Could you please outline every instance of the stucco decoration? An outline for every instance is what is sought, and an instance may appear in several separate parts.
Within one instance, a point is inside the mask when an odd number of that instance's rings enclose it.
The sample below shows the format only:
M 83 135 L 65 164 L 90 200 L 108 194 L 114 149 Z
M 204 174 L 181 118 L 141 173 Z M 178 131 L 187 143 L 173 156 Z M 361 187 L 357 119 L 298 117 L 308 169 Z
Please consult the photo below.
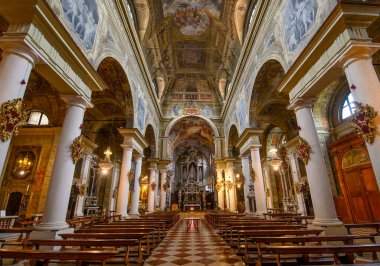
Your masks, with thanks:
M 294 52 L 305 39 L 313 25 L 315 24 L 318 7 L 316 0 L 291 0 L 287 2 L 286 0 L 287 4 L 284 9 L 282 14 L 283 18 L 284 31 L 287 47 L 290 52 Z

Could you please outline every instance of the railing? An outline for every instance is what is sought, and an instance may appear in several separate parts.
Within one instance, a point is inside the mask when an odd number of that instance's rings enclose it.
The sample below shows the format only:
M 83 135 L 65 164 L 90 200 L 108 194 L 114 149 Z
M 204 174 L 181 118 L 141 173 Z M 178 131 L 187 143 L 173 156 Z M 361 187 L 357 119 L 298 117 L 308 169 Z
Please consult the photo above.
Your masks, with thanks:
M 183 101 L 191 101 L 195 100 L 200 101 L 212 101 L 212 93 L 210 92 L 205 93 L 193 92 L 184 92 L 180 93 L 172 93 L 172 100 Z
M 15 222 L 18 217 L 19 216 L 8 216 L 4 217 L 0 217 L 0 228 L 12 228 L 14 226 Z

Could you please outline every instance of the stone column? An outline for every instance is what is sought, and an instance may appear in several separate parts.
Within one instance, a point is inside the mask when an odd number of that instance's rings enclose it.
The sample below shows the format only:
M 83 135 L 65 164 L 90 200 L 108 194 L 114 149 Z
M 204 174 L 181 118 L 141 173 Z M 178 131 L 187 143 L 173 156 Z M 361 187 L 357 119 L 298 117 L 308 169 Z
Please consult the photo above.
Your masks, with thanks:
M 242 159 L 242 169 L 244 180 L 244 193 L 245 209 L 245 213 L 251 213 L 250 206 L 249 200 L 250 202 L 249 195 L 250 176 L 249 156 L 244 156 L 240 159 Z
M 155 177 L 156 189 L 154 191 L 154 205 L 155 209 L 159 207 L 159 202 L 160 204 L 159 199 L 159 190 L 161 190 L 159 186 L 158 187 L 159 183 L 159 171 L 158 168 L 155 172 Z
M 51 179 L 49 185 L 44 212 L 43 221 L 38 227 L 38 230 L 58 230 L 66 228 L 69 226 L 66 222 L 66 214 L 68 206 L 73 177 L 75 166 L 72 159 L 71 152 L 71 146 L 75 138 L 77 138 L 81 133 L 80 125 L 83 123 L 84 112 L 86 107 L 92 107 L 92 105 L 84 98 L 80 96 L 63 96 L 62 98 L 66 101 L 68 105 L 64 121 L 52 171 Z
M 12 101 L 19 98 L 23 98 L 31 71 L 38 58 L 31 50 L 24 46 L 15 44 L 4 43 L 0 45 L 3 50 L 2 55 L 2 59 L 0 62 L 0 106 L 9 100 Z M 0 141 L 0 175 L 1 177 L 11 139 L 9 139 L 4 142 Z M 2 179 L 0 178 L 0 184 Z
M 155 167 L 151 167 L 150 169 L 149 167 L 150 173 L 149 183 L 148 192 L 147 210 L 148 213 L 154 212 L 154 198 L 155 190 L 157 190 L 157 184 L 156 182 L 156 187 L 153 191 L 152 187 L 152 183 L 155 183 L 157 169 Z
M 310 190 L 315 216 L 314 224 L 324 226 L 340 225 L 341 223 L 337 218 L 335 207 L 331 190 L 326 166 L 320 145 L 316 129 L 312 112 L 312 107 L 310 102 L 300 100 L 295 103 L 295 110 L 297 122 L 301 129 L 298 134 L 308 142 L 311 148 L 310 157 L 306 169 Z
M 377 182 L 378 187 L 380 188 L 380 164 L 377 162 L 380 157 L 380 139 L 379 135 L 380 129 L 380 82 L 372 63 L 372 59 L 369 54 L 364 52 L 351 55 L 344 60 L 344 69 L 350 88 L 355 88 L 351 90 L 353 98 L 356 102 L 371 106 L 379 113 L 374 119 L 373 124 L 376 128 L 376 134 L 373 144 L 366 142 L 367 149 L 370 157 Z
M 252 161 L 252 166 L 255 176 L 254 188 L 255 188 L 256 213 L 260 215 L 266 212 L 267 208 L 266 207 L 266 192 L 265 190 L 263 177 L 261 164 L 260 153 L 259 148 L 260 150 L 261 145 L 257 144 L 259 145 L 252 145 L 250 149 Z
M 166 182 L 167 174 L 167 170 L 165 169 L 160 169 L 161 177 L 161 191 L 160 202 L 160 206 L 161 210 L 165 210 L 166 200 L 166 191 L 163 187 L 163 186 Z
M 128 145 L 122 144 L 121 146 L 123 149 L 123 155 L 119 180 L 119 184 L 117 202 L 117 206 L 116 210 L 117 214 L 121 214 L 123 218 L 128 216 L 127 212 L 128 208 L 129 192 L 129 175 L 131 170 L 132 164 L 132 159 L 133 147 L 132 145 Z
M 288 156 L 289 160 L 289 164 L 291 169 L 292 175 L 294 182 L 300 182 L 300 175 L 297 158 L 295 154 L 289 154 Z M 296 196 L 298 207 L 298 213 L 302 213 L 300 214 L 306 215 L 306 213 L 304 205 L 303 195 L 302 193 L 298 194 L 296 192 Z
M 221 209 L 219 210 L 224 210 L 225 208 L 224 190 L 223 185 L 222 186 L 217 192 L 218 200 L 218 207 Z M 216 170 L 217 174 L 217 183 L 222 182 L 223 182 L 223 169 L 219 167 L 218 166 Z
M 134 180 L 134 190 L 131 201 L 131 206 L 129 214 L 130 217 L 137 217 L 139 216 L 139 212 L 138 210 L 139 206 L 140 190 L 140 181 L 142 162 L 142 155 L 139 154 L 135 156 L 135 158 L 136 166 Z
M 231 212 L 236 212 L 236 185 L 234 181 L 234 168 L 233 161 L 236 159 L 228 158 L 227 160 L 225 177 L 226 179 L 226 184 L 228 184 L 228 182 L 232 182 L 232 189 L 229 189 L 226 185 L 226 195 L 228 202 L 229 202 L 228 207 Z

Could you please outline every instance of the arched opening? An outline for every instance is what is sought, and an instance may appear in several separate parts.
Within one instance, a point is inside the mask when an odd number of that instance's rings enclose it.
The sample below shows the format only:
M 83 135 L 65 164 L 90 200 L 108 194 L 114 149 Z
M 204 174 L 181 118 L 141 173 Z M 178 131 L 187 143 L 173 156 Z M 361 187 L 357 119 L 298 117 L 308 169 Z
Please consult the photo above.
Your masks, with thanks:
M 144 149 L 144 157 L 147 158 L 155 158 L 157 157 L 156 148 L 156 142 L 154 130 L 152 126 L 152 125 L 149 124 L 146 129 L 145 134 L 145 138 L 147 141 L 149 146 L 148 147 Z
M 239 152 L 236 145 L 239 137 L 238 131 L 236 126 L 234 125 L 232 125 L 229 131 L 228 138 L 227 149 L 228 153 L 227 151 L 229 157 L 235 157 L 239 156 Z
M 118 128 L 131 128 L 133 125 L 134 112 L 132 107 L 134 106 L 130 84 L 123 68 L 115 59 L 108 57 L 101 62 L 97 70 L 99 75 L 103 80 L 107 86 L 106 90 L 93 92 L 91 101 L 94 105 L 94 107 L 86 111 L 83 124 L 82 134 L 87 138 L 89 143 L 95 143 L 88 155 L 90 162 L 89 173 L 87 178 L 83 178 L 86 174 L 83 170 L 86 164 L 84 162 L 76 164 L 76 174 L 73 183 L 80 185 L 86 185 L 87 189 L 86 194 L 86 199 L 84 205 L 84 215 L 92 211 L 103 210 L 112 210 L 115 208 L 116 194 L 123 152 L 121 145 L 124 139 L 119 132 Z M 108 150 L 113 154 L 108 155 L 113 168 L 109 169 L 101 169 L 99 163 L 106 161 Z M 131 168 L 134 169 L 134 164 Z
M 175 175 L 172 184 L 171 193 L 171 203 L 178 206 L 180 210 L 199 209 L 210 209 L 214 207 L 214 168 L 213 164 L 214 144 L 214 130 L 210 124 L 205 119 L 195 116 L 188 116 L 177 120 L 175 124 L 171 125 L 168 133 L 170 144 L 169 148 L 173 156 L 174 168 Z

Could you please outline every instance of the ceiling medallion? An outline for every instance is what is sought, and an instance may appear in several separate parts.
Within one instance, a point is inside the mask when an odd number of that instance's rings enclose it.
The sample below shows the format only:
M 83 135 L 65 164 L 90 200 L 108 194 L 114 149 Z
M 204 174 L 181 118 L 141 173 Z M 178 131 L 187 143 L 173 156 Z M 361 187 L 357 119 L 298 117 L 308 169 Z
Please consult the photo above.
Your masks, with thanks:
M 75 165 L 82 156 L 83 156 L 84 146 L 82 139 L 82 136 L 77 136 L 79 137 L 75 138 L 71 146 L 71 153 L 73 162 Z
M 300 156 L 301 159 L 305 165 L 307 165 L 310 157 L 311 149 L 311 148 L 308 142 L 300 136 L 299 137 L 299 142 L 297 146 L 297 151 Z
M 0 116 L 0 138 L 2 142 L 5 142 L 14 136 L 18 135 L 18 127 L 28 124 L 26 123 L 28 116 L 27 112 L 23 112 L 23 99 L 19 98 L 12 101 L 9 100 L 1 105 Z
M 364 107 L 362 103 L 354 102 L 355 106 L 355 111 L 351 119 L 351 124 L 355 129 L 358 136 L 365 140 L 365 141 L 369 143 L 373 143 L 375 137 L 375 133 L 376 129 L 372 124 L 373 123 L 373 119 L 377 116 L 378 112 L 374 110 L 374 109 L 371 105 L 370 107 L 367 103 Z
M 189 107 L 184 109 L 184 114 L 187 115 L 200 115 L 200 108 L 196 107 Z

